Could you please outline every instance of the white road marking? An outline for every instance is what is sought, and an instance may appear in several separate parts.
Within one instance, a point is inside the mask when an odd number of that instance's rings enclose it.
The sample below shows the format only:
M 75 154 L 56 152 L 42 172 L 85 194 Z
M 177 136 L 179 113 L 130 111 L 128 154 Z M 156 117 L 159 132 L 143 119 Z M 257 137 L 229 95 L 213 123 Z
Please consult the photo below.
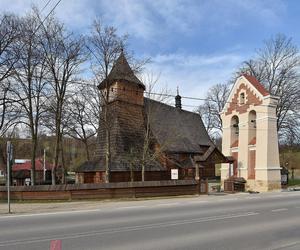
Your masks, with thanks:
M 275 248 L 272 248 L 272 250 L 276 250 L 285 249 L 288 247 L 292 247 L 298 245 L 300 242 L 294 242 L 290 243 L 284 244 Z
M 256 197 L 246 197 L 243 199 L 261 199 L 263 197 L 259 197 L 255 196 Z
M 135 231 L 151 229 L 156 228 L 160 228 L 176 226 L 190 224 L 205 222 L 238 218 L 252 216 L 260 214 L 256 212 L 246 212 L 248 213 L 236 214 L 229 214 L 207 217 L 200 218 L 187 220 L 181 220 L 162 223 L 156 223 L 144 225 L 136 226 L 122 227 L 114 229 L 113 228 L 109 229 L 105 229 L 100 231 L 91 231 L 66 235 L 58 235 L 46 236 L 37 238 L 22 239 L 18 239 L 0 242 L 0 247 L 7 246 L 22 245 L 41 242 L 47 242 L 51 240 L 58 239 L 63 240 L 68 239 L 72 239 L 85 237 L 89 237 L 99 235 L 128 232 Z
M 139 206 L 133 206 L 121 207 L 115 208 L 119 210 L 122 209 L 136 209 L 145 208 L 146 206 L 141 205 Z
M 238 200 L 238 198 L 226 198 L 218 200 L 219 201 L 231 201 Z
M 179 205 L 179 203 L 164 203 L 160 204 L 156 204 L 152 206 L 154 207 L 163 206 L 168 206 Z
M 276 209 L 270 211 L 272 212 L 277 212 L 286 211 L 289 209 L 285 208 L 279 208 L 281 209 Z
M 182 204 L 192 204 L 203 203 L 207 203 L 210 201 L 204 200 L 201 200 L 197 201 L 189 201 Z

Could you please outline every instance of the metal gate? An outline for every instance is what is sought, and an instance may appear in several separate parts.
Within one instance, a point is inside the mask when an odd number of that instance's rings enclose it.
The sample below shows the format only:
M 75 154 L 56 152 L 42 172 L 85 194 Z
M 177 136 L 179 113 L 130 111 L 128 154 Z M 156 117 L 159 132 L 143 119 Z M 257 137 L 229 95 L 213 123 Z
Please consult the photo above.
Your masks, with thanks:
M 200 190 L 200 194 L 208 194 L 208 180 L 200 180 L 199 186 Z

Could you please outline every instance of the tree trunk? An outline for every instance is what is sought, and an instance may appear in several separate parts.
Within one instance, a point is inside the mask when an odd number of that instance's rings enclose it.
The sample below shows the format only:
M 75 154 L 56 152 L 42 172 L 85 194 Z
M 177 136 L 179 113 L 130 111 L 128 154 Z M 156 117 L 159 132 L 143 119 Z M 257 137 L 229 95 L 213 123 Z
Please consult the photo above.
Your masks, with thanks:
M 131 182 L 134 182 L 134 175 L 133 166 L 131 163 L 130 168 L 130 176 Z
M 51 177 L 52 185 L 55 185 L 56 184 L 55 175 L 56 177 L 55 170 L 56 170 L 55 167 L 55 162 L 52 167 L 51 173 Z
M 106 140 L 106 149 L 105 166 L 105 182 L 108 183 L 110 182 L 110 171 L 111 155 L 110 134 L 110 124 L 108 124 L 108 106 L 109 90 L 107 90 L 105 108 L 104 110 L 105 114 L 104 113 L 105 117 Z
M 105 176 L 106 174 L 105 182 L 108 183 L 110 182 L 110 135 L 108 129 L 106 132 L 106 154 L 105 171 Z
M 62 165 L 61 169 L 62 167 L 61 171 L 62 175 L 61 178 L 62 176 L 61 180 L 61 184 L 65 184 L 65 159 L 63 143 L 62 136 L 61 137 L 60 143 L 61 145 L 61 155 Z
M 52 185 L 55 185 L 56 183 L 55 176 L 55 172 L 58 166 L 59 154 L 60 148 L 59 150 L 60 144 L 60 140 L 59 135 L 60 134 L 56 133 L 56 138 L 55 149 L 55 153 L 54 164 L 53 168 L 52 181 Z
M 145 180 L 145 163 L 143 160 L 142 165 L 142 182 L 146 181 Z
M 36 136 L 33 136 L 32 139 L 32 146 L 31 163 L 31 184 L 33 187 L 36 183 L 36 169 L 35 162 L 37 146 L 37 140 Z
M 86 157 L 87 161 L 90 161 L 90 157 L 89 148 L 87 140 L 84 140 L 84 142 L 86 153 Z

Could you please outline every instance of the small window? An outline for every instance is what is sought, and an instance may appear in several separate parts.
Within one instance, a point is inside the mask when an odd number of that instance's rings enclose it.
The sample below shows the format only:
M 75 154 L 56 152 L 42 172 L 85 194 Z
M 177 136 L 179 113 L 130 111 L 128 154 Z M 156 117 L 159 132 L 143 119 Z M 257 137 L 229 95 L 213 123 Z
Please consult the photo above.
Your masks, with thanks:
M 125 87 L 123 87 L 123 91 L 125 91 Z
M 240 103 L 241 104 L 245 104 L 245 93 L 240 93 L 240 101 L 239 99 Z

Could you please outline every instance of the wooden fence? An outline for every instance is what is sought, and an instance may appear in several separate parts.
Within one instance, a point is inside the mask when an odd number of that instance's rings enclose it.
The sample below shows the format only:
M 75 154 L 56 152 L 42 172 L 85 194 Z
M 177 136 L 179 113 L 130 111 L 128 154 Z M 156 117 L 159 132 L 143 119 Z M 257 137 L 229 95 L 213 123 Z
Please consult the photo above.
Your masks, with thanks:
M 171 180 L 167 181 L 158 181 L 136 182 L 109 183 L 93 184 L 83 184 L 61 185 L 19 186 L 11 187 L 11 199 L 16 200 L 67 200 L 90 199 L 102 199 L 125 198 L 156 197 L 154 196 L 165 196 L 188 195 L 199 194 L 199 184 L 194 180 Z M 0 187 L 0 200 L 7 200 L 7 190 L 5 186 Z

